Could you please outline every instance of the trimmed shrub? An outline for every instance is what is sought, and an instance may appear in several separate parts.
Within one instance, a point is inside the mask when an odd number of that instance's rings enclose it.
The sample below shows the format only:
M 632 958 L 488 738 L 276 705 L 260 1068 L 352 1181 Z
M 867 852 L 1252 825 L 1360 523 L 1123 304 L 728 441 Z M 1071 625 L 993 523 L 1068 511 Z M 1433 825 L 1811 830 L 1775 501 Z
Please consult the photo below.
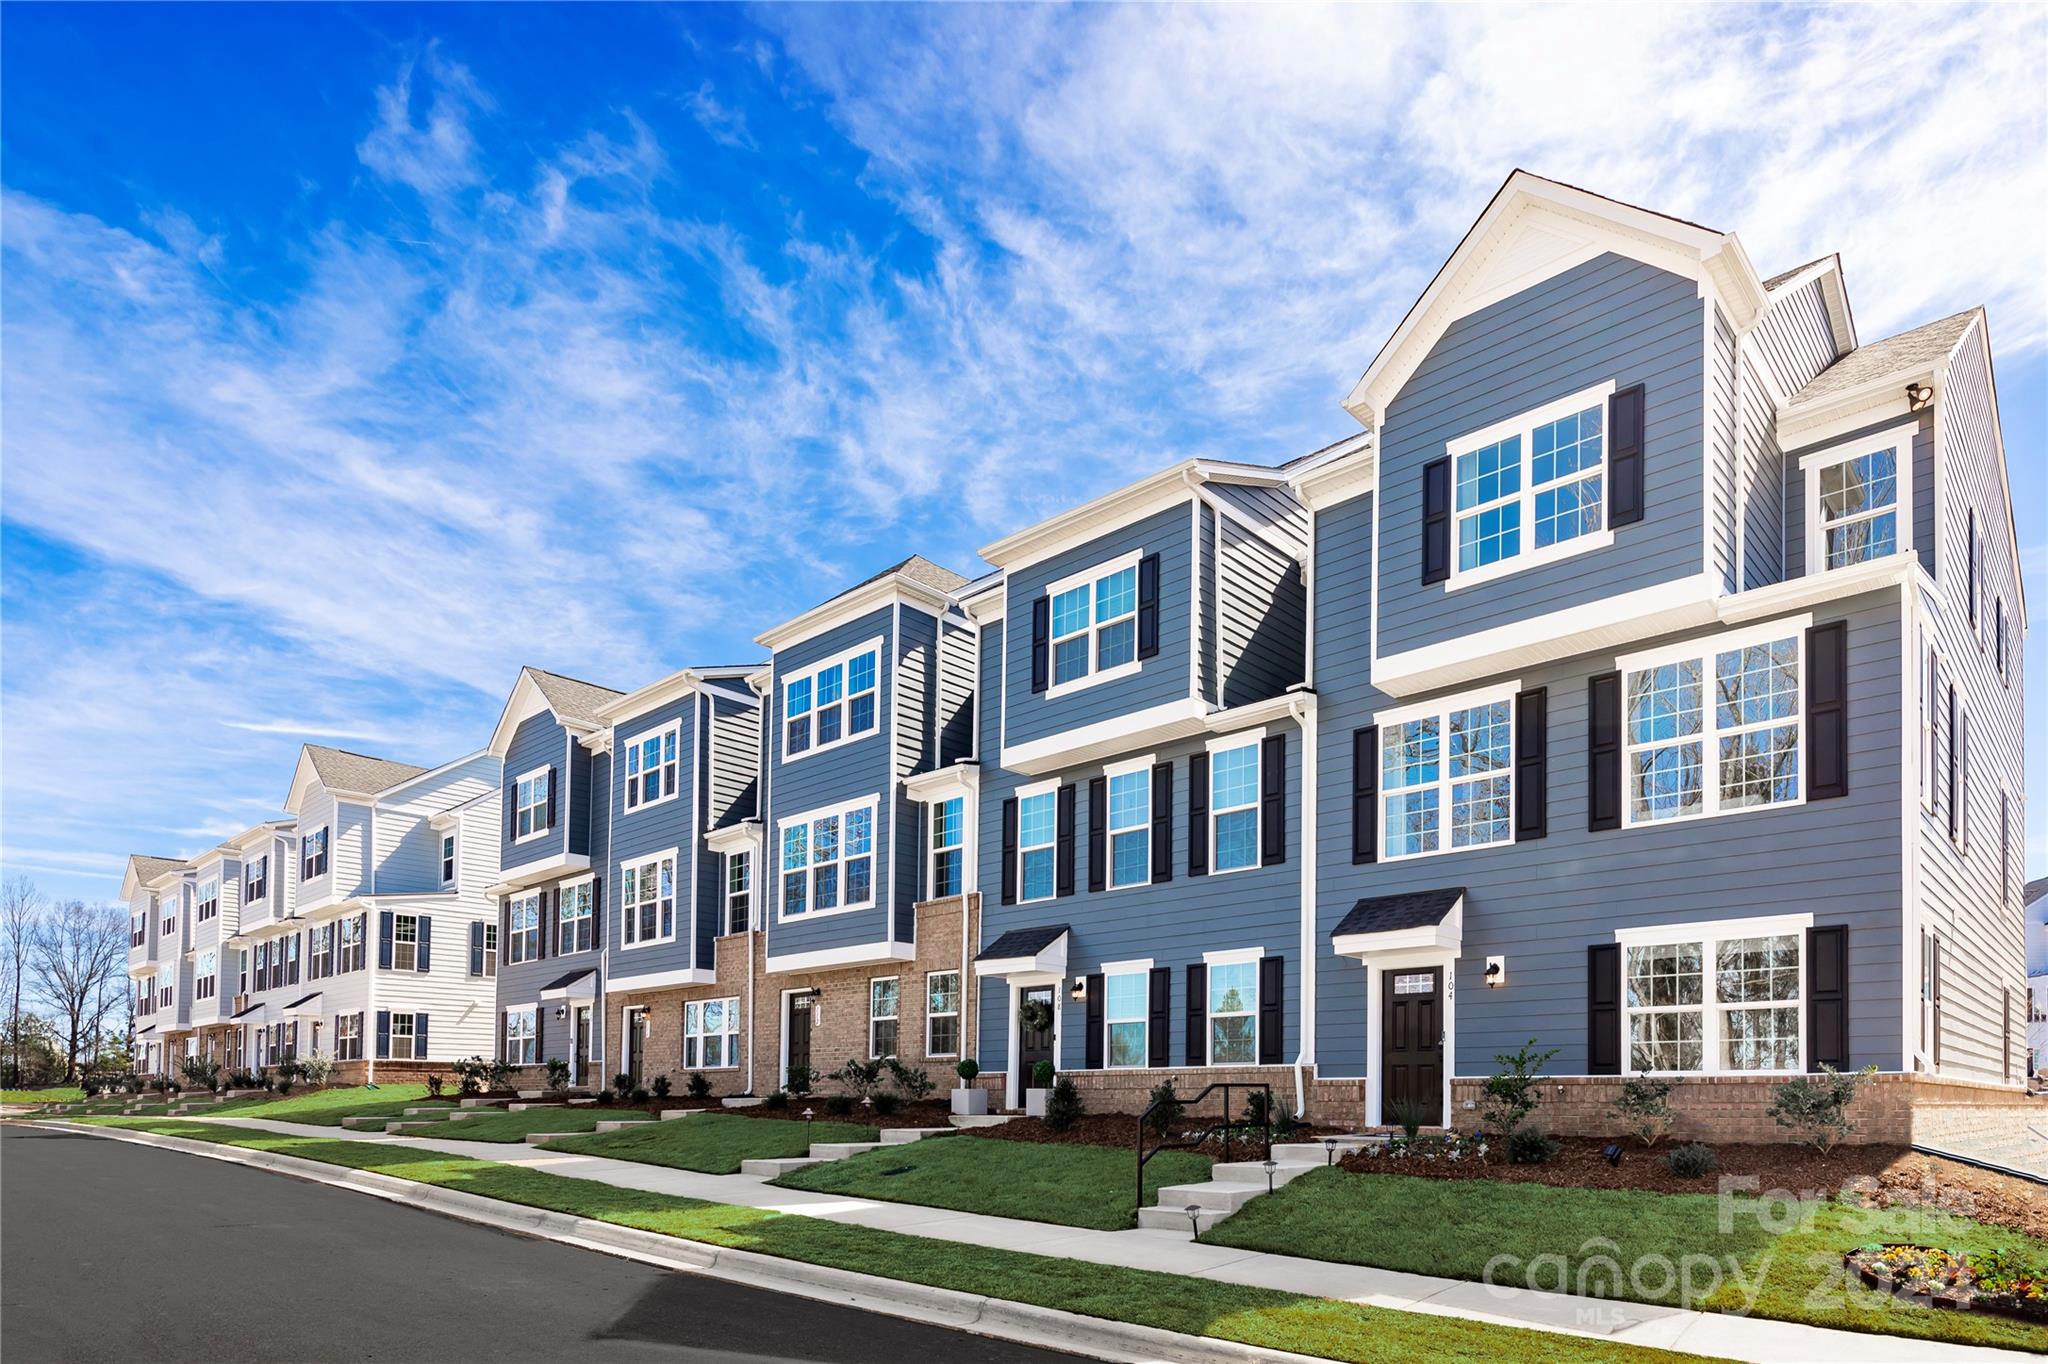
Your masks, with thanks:
M 971 1086 L 980 1073 L 978 1062 L 971 1058 L 960 1060 L 954 1067 L 956 1074 L 961 1081 L 963 1086 Z
M 892 1082 L 903 1099 L 909 1102 L 918 1102 L 929 1098 L 936 1088 L 936 1083 L 922 1068 L 905 1065 L 897 1058 L 891 1057 L 886 1063 Z
M 1077 1087 L 1071 1077 L 1061 1076 L 1053 1084 L 1048 1098 L 1044 1120 L 1046 1127 L 1054 1131 L 1062 1131 L 1072 1127 L 1084 1113 L 1084 1106 Z
M 1556 1156 L 1560 1148 L 1559 1142 L 1553 1137 L 1532 1126 L 1517 1127 L 1508 1136 L 1509 1162 L 1516 1164 L 1541 1164 L 1549 1162 Z
M 1178 1096 L 1172 1081 L 1168 1079 L 1160 1082 L 1149 1092 L 1146 1122 L 1147 1128 L 1156 1134 L 1163 1135 L 1173 1130 L 1184 1116 L 1185 1106 Z
M 1610 1110 L 1626 1134 L 1635 1138 L 1644 1148 L 1652 1147 L 1669 1132 L 1674 1116 L 1669 1100 L 1676 1085 L 1675 1080 L 1636 1076 L 1624 1081 L 1621 1093 Z
M 549 1058 L 545 1064 L 545 1088 L 551 1091 L 561 1091 L 567 1088 L 570 1076 L 570 1067 L 568 1062 L 561 1058 Z
M 436 1072 L 425 1077 L 425 1082 L 429 1095 L 433 1097 L 441 1097 L 446 1078 Z
M 1772 1102 L 1766 1110 L 1780 1126 L 1791 1129 L 1799 1142 L 1815 1149 L 1824 1158 L 1857 1128 L 1846 1112 L 1863 1082 L 1877 1074 L 1874 1063 L 1860 1071 L 1842 1073 L 1823 1062 L 1820 1075 L 1795 1077 L 1774 1087 Z
M 1053 1087 L 1055 1078 L 1055 1068 L 1051 1060 L 1040 1060 L 1033 1065 L 1031 1087 L 1045 1089 Z
M 649 1091 L 643 1087 L 636 1087 L 631 1091 L 630 1098 L 633 1104 L 645 1104 L 649 1098 Z
M 843 1094 L 833 1094 L 825 1097 L 824 1105 L 828 1114 L 838 1117 L 843 1117 L 853 1113 L 854 1101 L 851 1096 Z
M 1663 1157 L 1664 1163 L 1673 1174 L 1681 1178 L 1696 1179 L 1705 1175 L 1715 1168 L 1718 1161 L 1712 1148 L 1702 1143 L 1692 1142 L 1676 1146 Z
M 764 1098 L 763 1106 L 770 1109 L 779 1110 L 784 1110 L 789 1107 L 790 1097 L 786 1090 L 776 1089 Z
M 886 1092 L 879 1092 L 871 1097 L 873 1112 L 879 1116 L 887 1117 L 896 1113 L 900 1106 L 901 1100 L 897 1094 Z
M 818 1073 L 813 1067 L 794 1065 L 787 1070 L 784 1087 L 789 1094 L 800 1098 L 809 1094 L 812 1090 L 818 1077 Z
M 700 1072 L 691 1072 L 687 1078 L 686 1087 L 688 1094 L 694 1098 L 707 1098 L 711 1091 L 711 1081 Z M 657 1081 L 658 1092 L 666 1092 Z

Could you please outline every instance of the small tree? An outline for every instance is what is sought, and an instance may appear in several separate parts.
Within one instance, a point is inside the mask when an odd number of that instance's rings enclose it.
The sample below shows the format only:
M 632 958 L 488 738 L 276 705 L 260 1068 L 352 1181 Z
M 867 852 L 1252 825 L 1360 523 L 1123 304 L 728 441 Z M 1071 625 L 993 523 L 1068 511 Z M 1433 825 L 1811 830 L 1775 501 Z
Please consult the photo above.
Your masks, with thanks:
M 1875 1064 L 1856 1072 L 1840 1072 L 1823 1062 L 1820 1075 L 1795 1077 L 1775 1086 L 1772 1102 L 1766 1110 L 1780 1126 L 1793 1130 L 1798 1141 L 1812 1147 L 1825 1159 L 1837 1145 L 1858 1129 L 1846 1112 L 1863 1083 L 1877 1073 Z
M 1072 1128 L 1083 1114 L 1084 1108 L 1078 1089 L 1070 1076 L 1060 1076 L 1053 1085 L 1049 1096 L 1043 1121 L 1049 1130 L 1062 1131 Z
M 905 1065 L 900 1059 L 891 1057 L 886 1063 L 893 1084 L 904 1099 L 910 1102 L 918 1102 L 929 1098 L 937 1085 L 922 1068 Z
M 959 1061 L 955 1066 L 955 1072 L 962 1083 L 962 1087 L 972 1087 L 980 1071 L 979 1063 L 970 1057 Z
M 1635 1138 L 1646 1148 L 1653 1147 L 1669 1132 L 1675 1118 L 1669 1099 L 1677 1083 L 1672 1080 L 1638 1076 L 1624 1082 L 1619 1096 L 1611 1106 L 1611 1112 L 1626 1134 Z
M 218 1088 L 221 1070 L 218 1063 L 202 1056 L 187 1056 L 180 1060 L 180 1071 L 189 1086 L 195 1089 L 203 1088 L 211 1092 Z
M 570 1067 L 567 1061 L 558 1057 L 548 1059 L 545 1064 L 546 1079 L 545 1086 L 550 1091 L 561 1091 L 567 1088 L 570 1075 Z
M 1038 1060 L 1032 1068 L 1031 1088 L 1048 1089 L 1053 1086 L 1055 1077 L 1055 1068 L 1051 1060 Z
M 871 1099 L 881 1081 L 883 1062 L 879 1060 L 864 1061 L 850 1058 L 831 1078 L 846 1087 L 856 1101 Z
M 788 1068 L 784 1087 L 789 1094 L 801 1098 L 809 1094 L 812 1090 L 818 1077 L 818 1073 L 814 1068 L 802 1065 L 793 1065 Z
M 1489 1127 L 1507 1137 L 1529 1120 L 1540 1102 L 1538 1090 L 1541 1069 L 1558 1053 L 1556 1047 L 1540 1053 L 1535 1052 L 1536 1040 L 1532 1039 L 1515 1053 L 1496 1055 L 1496 1062 L 1502 1068 L 1486 1080 L 1482 1093 L 1482 1118 Z

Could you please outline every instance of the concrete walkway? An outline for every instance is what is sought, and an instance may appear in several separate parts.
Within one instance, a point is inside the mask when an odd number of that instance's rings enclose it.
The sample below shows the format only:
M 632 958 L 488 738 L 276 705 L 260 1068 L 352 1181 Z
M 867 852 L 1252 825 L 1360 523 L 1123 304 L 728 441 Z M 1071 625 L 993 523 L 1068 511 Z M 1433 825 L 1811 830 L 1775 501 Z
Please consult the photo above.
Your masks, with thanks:
M 1799 1360 L 1819 1364 L 1933 1364 L 1944 1361 L 2009 1361 L 2026 1356 L 2005 1351 L 1500 1286 L 1201 1244 L 1178 1232 L 1140 1229 L 1110 1232 L 780 1188 L 748 1175 L 712 1175 L 523 1145 L 382 1134 L 225 1115 L 181 1121 L 238 1126 L 296 1136 L 390 1144 L 486 1160 L 632 1189 L 817 1218 L 904 1234 L 1255 1286 L 1370 1305 L 1770 1364 Z

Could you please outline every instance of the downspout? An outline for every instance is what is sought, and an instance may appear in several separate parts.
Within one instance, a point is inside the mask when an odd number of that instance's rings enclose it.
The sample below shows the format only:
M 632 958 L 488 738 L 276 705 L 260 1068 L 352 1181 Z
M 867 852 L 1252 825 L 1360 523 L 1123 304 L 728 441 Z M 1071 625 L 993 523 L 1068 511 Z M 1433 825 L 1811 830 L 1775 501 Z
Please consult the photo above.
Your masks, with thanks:
M 1306 1067 L 1314 1064 L 1315 926 L 1319 840 L 1317 830 L 1317 805 L 1318 711 L 1316 694 L 1305 688 L 1289 694 L 1289 713 L 1295 718 L 1302 736 L 1302 868 L 1300 878 L 1301 927 L 1300 932 L 1301 965 L 1298 993 L 1301 1001 L 1300 1046 L 1293 1064 L 1296 1114 L 1307 1114 Z
M 606 910 L 607 923 L 601 926 L 603 937 L 600 965 L 601 981 L 597 993 L 594 1029 L 599 1058 L 603 1061 L 598 1078 L 606 1082 L 597 1088 L 608 1088 L 610 1076 L 605 1074 L 613 1060 L 609 1054 L 607 1029 L 609 1012 L 607 1000 L 611 983 L 612 936 L 609 927 L 610 910 Z M 610 807 L 617 773 L 616 720 L 607 723 L 605 730 L 608 760 L 606 791 L 607 808 L 605 850 L 602 875 L 609 885 L 616 812 Z M 501 828 L 506 824 L 501 814 L 499 824 Z

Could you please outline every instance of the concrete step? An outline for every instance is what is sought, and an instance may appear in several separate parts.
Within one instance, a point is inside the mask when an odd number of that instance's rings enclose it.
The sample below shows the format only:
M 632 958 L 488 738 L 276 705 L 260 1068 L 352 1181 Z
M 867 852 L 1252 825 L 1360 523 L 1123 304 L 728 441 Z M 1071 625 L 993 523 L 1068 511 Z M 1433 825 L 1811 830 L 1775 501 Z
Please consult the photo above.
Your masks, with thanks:
M 642 1126 L 647 1120 L 642 1119 L 601 1120 L 595 1124 L 593 1130 L 597 1133 L 615 1132 L 626 1128 Z
M 1140 1228 L 1176 1232 L 1192 1241 L 1194 1234 L 1209 1230 L 1228 1214 L 1211 1210 L 1200 1211 L 1194 1218 L 1192 1233 L 1189 1214 L 1182 1208 L 1158 1207 L 1147 1207 L 1138 1210 L 1138 1224 Z
M 813 1144 L 810 1148 L 810 1157 L 817 1161 L 839 1160 L 878 1149 L 883 1145 L 879 1141 L 870 1143 L 823 1143 Z
M 1262 1162 L 1242 1162 L 1216 1163 L 1211 1170 L 1212 1181 L 1256 1186 L 1259 1192 L 1265 1192 L 1269 1173 Z M 1277 1188 L 1304 1174 L 1323 1167 L 1321 1161 L 1292 1160 L 1282 1161 L 1276 1159 L 1271 1175 L 1271 1186 Z
M 942 1128 L 885 1128 L 880 1131 L 881 1145 L 900 1145 L 951 1132 L 951 1127 Z
M 561 1137 L 586 1134 L 578 1132 L 556 1132 L 546 1133 L 537 1132 L 524 1135 L 524 1143 L 531 1145 L 538 1145 Z
M 733 1096 L 721 1099 L 721 1106 L 729 1108 L 746 1108 L 759 1106 L 765 1102 L 764 1096 Z
M 708 1110 L 694 1109 L 669 1109 L 662 1111 L 659 1115 L 659 1121 L 665 1121 L 685 1118 Z
M 392 1120 L 387 1117 L 380 1115 L 376 1116 L 356 1116 L 344 1117 L 341 1121 L 341 1126 L 350 1130 L 384 1130 L 385 1126 Z
M 1312 1161 L 1319 1164 L 1326 1163 L 1331 1159 L 1330 1147 L 1323 1141 L 1307 1142 L 1275 1143 L 1271 1149 L 1275 1161 Z M 1382 1134 L 1337 1136 L 1328 1140 L 1335 1143 L 1335 1158 L 1340 1159 L 1351 1151 L 1368 1146 L 1384 1146 L 1387 1139 Z
M 1191 1205 L 1225 1214 L 1234 1212 L 1255 1197 L 1265 1195 L 1266 1189 L 1262 1186 L 1211 1181 L 1207 1183 L 1160 1187 L 1158 1194 L 1158 1205 L 1185 1213 L 1185 1209 Z
M 823 1162 L 819 1159 L 811 1157 L 789 1157 L 785 1158 L 758 1158 L 742 1160 L 740 1173 L 771 1179 L 795 1170 Z
M 962 1129 L 995 1126 L 1009 1122 L 1021 1115 L 1015 1114 L 989 1114 L 987 1115 L 952 1115 L 949 1120 L 953 1127 Z
M 526 1100 L 539 1100 L 544 1098 L 548 1092 L 544 1089 L 521 1089 L 516 1092 L 519 1099 Z
M 487 1106 L 499 1101 L 491 1099 L 471 1096 L 473 1097 L 462 1097 L 459 1101 L 459 1106 L 465 1108 L 475 1108 Z
M 559 1099 L 550 1099 L 543 1101 L 535 1101 L 523 1100 L 506 1104 L 506 1111 L 520 1112 L 544 1109 L 556 1109 L 564 1106 L 564 1101 Z
M 407 1107 L 402 1111 L 405 1116 L 440 1115 L 449 1115 L 451 1111 L 445 1104 L 419 1107 Z
M 387 1134 L 404 1135 L 435 1131 L 445 1128 L 444 1122 L 413 1121 L 391 1121 L 386 1123 L 383 1129 Z

